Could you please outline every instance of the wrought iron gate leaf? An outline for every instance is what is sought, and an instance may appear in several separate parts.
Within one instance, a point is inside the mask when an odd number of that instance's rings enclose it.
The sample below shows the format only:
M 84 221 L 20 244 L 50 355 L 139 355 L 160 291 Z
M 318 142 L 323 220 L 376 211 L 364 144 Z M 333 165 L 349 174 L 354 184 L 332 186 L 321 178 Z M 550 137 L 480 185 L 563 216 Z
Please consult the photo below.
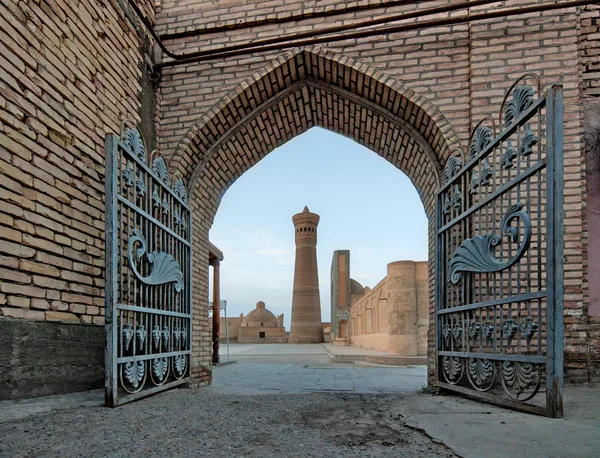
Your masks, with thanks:
M 123 122 L 120 135 L 107 135 L 106 146 L 106 291 L 105 297 L 106 331 L 106 364 L 105 405 L 116 406 L 188 382 L 191 352 L 191 230 L 191 213 L 187 201 L 187 192 L 181 176 L 171 178 L 164 158 L 148 156 L 140 133 L 134 128 L 126 128 Z
M 517 80 L 508 91 L 500 110 L 500 121 L 505 128 L 495 136 L 495 123 L 488 117 L 477 125 L 470 140 L 467 163 L 457 156 L 450 157 L 444 172 L 444 182 L 438 193 L 436 209 L 436 313 L 435 324 L 436 346 L 436 382 L 438 386 L 503 406 L 556 417 L 562 416 L 563 288 L 563 242 L 562 87 L 554 85 L 541 94 L 538 76 L 529 73 Z M 537 88 L 524 84 L 533 78 Z

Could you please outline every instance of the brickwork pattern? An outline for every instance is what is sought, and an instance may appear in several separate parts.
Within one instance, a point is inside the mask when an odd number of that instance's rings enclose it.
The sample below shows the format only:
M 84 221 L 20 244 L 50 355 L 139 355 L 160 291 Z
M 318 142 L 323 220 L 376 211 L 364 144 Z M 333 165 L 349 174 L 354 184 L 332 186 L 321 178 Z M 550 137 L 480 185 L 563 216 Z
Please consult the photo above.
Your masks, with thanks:
M 210 380 L 211 327 L 208 318 L 208 233 L 223 193 L 245 171 L 280 144 L 316 125 L 350 137 L 404 170 L 415 185 L 430 216 L 440 171 L 450 153 L 466 145 L 471 127 L 485 115 L 497 116 L 501 99 L 514 78 L 527 71 L 540 74 L 543 86 L 558 82 L 565 86 L 566 336 L 566 367 L 569 380 L 591 380 L 600 378 L 600 318 L 587 316 L 587 214 L 585 195 L 582 101 L 597 98 L 600 85 L 598 77 L 598 7 L 585 7 L 351 40 L 298 49 L 262 53 L 166 68 L 160 74 L 156 120 L 159 151 L 170 156 L 171 171 L 176 168 L 193 181 L 192 206 L 194 213 L 194 347 L 193 376 L 202 383 Z M 98 324 L 104 323 L 104 136 L 117 131 L 122 118 L 140 122 L 141 76 L 151 58 L 141 50 L 147 40 L 123 0 L 21 0 L 4 0 L 0 5 L 0 313 L 5 317 Z M 348 5 L 340 0 L 263 2 L 240 0 L 201 2 L 197 0 L 136 0 L 161 34 L 322 8 L 342 8 Z M 404 6 L 221 33 L 166 42 L 173 50 L 184 52 L 342 24 L 389 13 L 447 4 L 452 0 L 408 2 Z M 510 0 L 505 6 L 536 4 L 547 0 Z M 434 294 L 432 267 L 430 263 L 430 294 Z M 433 232 L 429 229 L 430 251 L 433 247 Z M 434 339 L 430 328 L 430 352 Z M 357 4 L 386 2 L 369 0 Z
M 581 188 L 585 170 L 582 164 L 582 116 L 580 86 L 582 80 L 578 57 L 581 46 L 580 21 L 593 21 L 574 8 L 466 24 L 339 42 L 283 52 L 269 52 L 165 68 L 161 85 L 161 150 L 172 155 L 172 163 L 195 180 L 194 198 L 205 217 L 198 232 L 197 244 L 202 245 L 223 194 L 238 176 L 277 146 L 315 124 L 343 134 L 370 148 L 395 164 L 412 179 L 429 215 L 437 183 L 432 172 L 445 164 L 448 154 L 460 146 L 465 147 L 471 128 L 485 116 L 497 117 L 503 95 L 514 79 L 527 71 L 540 74 L 543 88 L 553 83 L 563 83 L 565 91 L 565 134 L 566 288 L 565 305 L 567 378 L 584 381 L 590 374 L 589 356 L 591 324 L 585 314 L 583 247 L 587 235 L 582 220 L 584 209 Z M 435 155 L 423 169 L 423 155 L 418 148 L 402 146 L 402 142 L 415 142 L 414 131 L 400 130 L 395 134 L 399 140 L 386 148 L 372 141 L 399 127 L 391 121 L 388 126 L 378 120 L 372 106 L 387 108 L 380 88 L 370 93 L 331 78 L 327 72 L 343 74 L 346 61 L 358 80 L 370 76 L 385 86 L 392 86 L 409 101 L 416 96 L 426 112 L 410 122 L 432 147 L 431 130 L 419 130 L 418 122 L 434 111 L 432 130 L 438 128 L 444 141 L 432 148 Z M 214 19 L 226 21 L 233 10 L 244 11 L 243 20 L 261 17 L 269 12 L 255 13 L 244 7 L 257 6 L 251 2 L 236 2 L 211 10 L 183 1 L 175 1 L 169 13 L 165 7 L 157 19 L 157 29 L 168 33 L 205 26 Z M 201 37 L 203 48 L 244 41 L 345 23 L 382 14 L 380 9 L 326 20 L 315 19 L 283 26 L 265 26 Z M 192 52 L 199 39 L 191 37 L 179 41 L 179 52 Z M 516 2 L 505 2 L 504 6 L 529 5 L 544 1 L 525 0 Z M 271 14 L 283 13 L 287 7 L 266 4 L 264 8 L 275 8 Z M 415 9 L 415 2 L 405 6 L 388 10 L 395 12 Z M 183 24 L 174 19 L 177 10 L 186 12 Z M 399 146 L 404 149 L 401 162 L 394 158 Z M 586 85 L 593 85 L 596 77 L 588 72 Z M 430 293 L 434 291 L 432 265 L 430 269 Z M 358 119 L 372 120 L 370 124 L 356 125 Z M 430 328 L 430 357 L 433 346 L 433 332 Z M 587 55 L 581 60 L 594 67 Z M 403 109 L 391 112 L 401 118 Z M 593 33 L 587 32 L 586 40 L 594 39 Z M 433 7 L 447 2 L 428 2 Z M 365 113 L 352 116 L 357 108 Z M 430 229 L 430 251 L 434 245 Z M 314 68 L 309 70 L 304 61 L 310 62 Z
M 106 134 L 118 132 L 121 119 L 139 122 L 140 37 L 126 19 L 118 3 L 112 0 L 71 2 L 65 0 L 31 1 L 8 0 L 0 5 L 0 240 L 0 311 L 2 316 L 41 320 L 104 324 L 104 139 Z M 153 12 L 152 3 L 147 3 L 147 12 Z

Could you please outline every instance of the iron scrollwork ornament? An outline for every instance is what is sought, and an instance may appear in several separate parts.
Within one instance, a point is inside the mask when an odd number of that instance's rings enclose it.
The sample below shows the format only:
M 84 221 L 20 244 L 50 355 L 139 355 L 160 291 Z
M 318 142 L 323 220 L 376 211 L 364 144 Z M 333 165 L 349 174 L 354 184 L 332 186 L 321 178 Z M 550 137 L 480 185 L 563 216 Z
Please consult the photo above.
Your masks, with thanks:
M 131 343 L 134 335 L 134 329 L 129 325 L 125 325 L 122 330 L 123 338 L 124 339 L 123 344 L 124 348 L 123 349 L 124 352 L 129 352 Z
M 147 334 L 144 325 L 139 325 L 137 328 L 136 333 L 137 351 L 139 352 L 143 352 L 146 336 Z
M 146 367 L 146 361 L 132 361 L 120 365 L 120 374 L 121 386 L 129 393 L 135 393 L 141 391 L 145 383 L 147 374 Z
M 460 210 L 462 203 L 462 196 L 461 191 L 458 185 L 455 185 L 454 187 L 452 201 L 452 205 L 455 209 Z
M 122 179 L 124 187 L 128 188 L 134 185 L 134 173 L 129 162 L 128 161 L 124 170 L 123 168 L 122 175 Z
M 533 152 L 533 146 L 538 145 L 538 138 L 533 132 L 529 124 L 526 124 L 525 128 L 525 132 L 523 142 L 520 148 L 521 155 L 525 157 L 531 155 Z
M 174 368 L 174 372 L 175 378 L 179 379 L 183 377 L 184 376 L 186 372 L 187 362 L 187 356 L 185 355 L 176 355 L 173 359 Z
M 458 325 L 452 328 L 452 336 L 454 340 L 456 346 L 460 346 L 463 329 Z
M 142 161 L 146 162 L 146 150 L 142 139 L 140 134 L 137 129 L 127 129 L 123 135 L 123 143 L 132 151 L 134 155 Z
M 169 365 L 168 358 L 164 357 L 160 358 L 156 358 L 152 360 L 152 374 L 151 372 L 152 382 L 156 385 L 161 385 L 165 383 L 168 377 Z
M 532 104 L 534 100 L 534 91 L 532 87 L 525 85 L 520 85 L 515 88 L 512 99 L 510 101 L 506 106 L 504 113 L 504 119 L 505 127 L 509 126 L 518 119 L 520 115 L 524 113 Z
M 451 327 L 447 324 L 443 326 L 442 334 L 446 348 L 449 348 L 450 346 L 451 341 L 450 340 L 452 335 L 452 331 Z
M 489 346 L 493 338 L 494 330 L 494 326 L 488 321 L 486 321 L 483 326 L 482 330 L 482 334 L 485 339 L 485 344 Z
M 512 343 L 512 341 L 518 330 L 518 326 L 514 323 L 512 319 L 507 319 L 504 324 L 502 328 L 502 334 L 503 336 L 506 340 L 506 345 L 510 347 Z
M 442 370 L 444 377 L 449 384 L 455 385 L 459 383 L 463 376 L 464 372 L 464 363 L 463 359 L 459 357 L 449 356 L 444 356 L 442 366 Z
M 487 159 L 483 159 L 483 166 L 481 174 L 480 183 L 481 186 L 487 186 L 489 185 L 491 181 L 490 181 L 493 176 L 493 171 Z
M 534 322 L 532 317 L 527 317 L 524 323 L 521 323 L 520 327 L 521 333 L 525 338 L 527 347 L 529 348 L 533 337 L 536 332 L 537 332 L 539 328 L 538 324 Z
M 477 235 L 472 238 L 465 239 L 458 248 L 454 251 L 450 260 L 450 282 L 455 285 L 461 281 L 464 272 L 481 273 L 490 273 L 499 272 L 508 268 L 517 263 L 529 248 L 532 231 L 531 221 L 529 215 L 523 211 L 523 206 L 520 202 L 510 208 L 503 219 L 502 230 L 513 243 L 519 243 L 519 226 L 510 226 L 513 219 L 523 223 L 524 236 L 514 256 L 506 261 L 498 261 L 494 255 L 495 249 L 502 241 L 502 235 L 490 233 L 483 235 Z
M 473 170 L 470 184 L 469 189 L 470 194 L 478 194 L 478 189 L 480 184 L 478 172 Z
M 469 158 L 472 159 L 478 155 L 487 148 L 488 145 L 492 142 L 493 136 L 492 130 L 488 126 L 479 125 L 476 129 L 472 140 L 469 146 Z
M 138 174 L 138 177 L 135 184 L 138 199 L 139 199 L 143 198 L 146 194 L 147 189 L 141 170 Z
M 444 196 L 443 207 L 443 211 L 444 215 L 449 215 L 451 210 L 451 201 L 449 196 L 448 193 L 445 193 Z
M 503 156 L 502 163 L 502 167 L 506 170 L 512 169 L 514 165 L 514 161 L 517 157 L 517 153 L 516 150 L 513 146 L 511 140 L 508 140 L 507 143 L 505 152 Z
M 183 181 L 181 177 L 177 177 L 173 185 L 173 190 L 176 195 L 185 203 L 187 202 L 188 197 L 187 190 Z
M 156 186 L 155 185 L 152 195 L 152 199 L 153 207 L 157 208 L 160 207 L 161 203 L 161 198 L 158 192 L 158 190 Z
M 154 173 L 158 175 L 159 179 L 167 186 L 170 186 L 170 181 L 168 169 L 165 160 L 161 157 L 157 157 L 152 163 L 152 169 Z
M 181 292 L 183 288 L 183 273 L 178 263 L 172 255 L 167 253 L 154 251 L 150 253 L 146 253 L 146 243 L 145 236 L 137 229 L 133 229 L 133 236 L 130 237 L 128 245 L 128 254 L 130 266 L 135 276 L 142 282 L 149 285 L 159 285 L 167 283 L 174 283 L 174 288 L 177 293 Z M 146 259 L 152 266 L 150 274 L 144 277 L 138 270 L 136 266 L 136 261 L 139 261 L 145 253 Z M 140 247 L 136 249 L 134 254 L 134 247 L 136 243 L 140 243 Z
M 511 398 L 523 402 L 529 400 L 535 396 L 540 388 L 541 378 L 541 371 L 537 364 L 524 362 L 504 361 L 502 365 L 501 383 L 504 390 Z
M 460 170 L 462 166 L 462 160 L 456 156 L 451 156 L 448 160 L 446 167 L 443 173 L 443 178 L 445 184 L 449 182 Z
M 468 332 L 469 337 L 472 341 L 474 346 L 476 344 L 480 333 L 480 326 L 475 323 L 472 323 L 469 325 Z
M 472 387 L 479 391 L 485 392 L 490 390 L 494 385 L 496 377 L 496 367 L 495 363 L 487 359 L 475 358 L 469 358 L 467 370 L 467 377 Z

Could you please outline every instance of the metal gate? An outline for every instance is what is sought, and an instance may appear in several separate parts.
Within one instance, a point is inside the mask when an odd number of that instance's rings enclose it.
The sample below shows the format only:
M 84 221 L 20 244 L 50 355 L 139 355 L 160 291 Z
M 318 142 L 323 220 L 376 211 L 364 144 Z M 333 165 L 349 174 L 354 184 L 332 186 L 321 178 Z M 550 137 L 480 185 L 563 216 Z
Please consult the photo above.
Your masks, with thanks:
M 492 118 L 486 118 L 476 126 L 469 142 L 468 157 L 451 156 L 444 171 L 444 182 L 437 196 L 436 217 L 436 382 L 438 386 L 506 407 L 557 417 L 562 416 L 563 336 L 563 233 L 562 90 L 560 86 L 552 86 L 542 94 L 538 76 L 527 73 L 509 89 L 500 110 L 501 133 L 496 134 L 496 124 Z
M 191 348 L 191 215 L 187 200 L 187 192 L 182 177 L 170 177 L 165 160 L 161 157 L 149 157 L 139 132 L 122 124 L 120 136 L 108 135 L 106 142 L 106 352 L 105 404 L 112 407 L 185 383 L 189 381 Z

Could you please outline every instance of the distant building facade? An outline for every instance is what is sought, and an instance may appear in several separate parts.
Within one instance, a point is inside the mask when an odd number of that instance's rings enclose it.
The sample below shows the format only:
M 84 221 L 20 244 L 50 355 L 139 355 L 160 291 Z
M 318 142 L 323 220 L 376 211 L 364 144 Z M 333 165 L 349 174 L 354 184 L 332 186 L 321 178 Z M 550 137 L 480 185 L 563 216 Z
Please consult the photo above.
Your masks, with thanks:
M 334 345 L 351 345 L 383 351 L 393 355 L 403 355 L 420 356 L 427 354 L 428 308 L 429 299 L 428 284 L 428 262 L 401 261 L 390 263 L 387 267 L 388 275 L 373 288 L 363 287 L 356 281 L 350 278 L 350 252 L 346 250 L 334 251 L 331 271 L 332 289 L 331 314 L 332 318 L 331 333 L 331 340 Z
M 260 301 L 256 304 L 256 308 L 245 317 L 242 313 L 240 317 L 232 318 L 227 318 L 227 331 L 230 341 L 237 341 L 241 343 L 280 343 L 287 342 L 287 337 L 283 322 L 284 315 L 275 316 L 272 312 L 266 309 L 264 302 Z M 225 340 L 225 328 L 222 327 L 223 332 L 221 338 Z

